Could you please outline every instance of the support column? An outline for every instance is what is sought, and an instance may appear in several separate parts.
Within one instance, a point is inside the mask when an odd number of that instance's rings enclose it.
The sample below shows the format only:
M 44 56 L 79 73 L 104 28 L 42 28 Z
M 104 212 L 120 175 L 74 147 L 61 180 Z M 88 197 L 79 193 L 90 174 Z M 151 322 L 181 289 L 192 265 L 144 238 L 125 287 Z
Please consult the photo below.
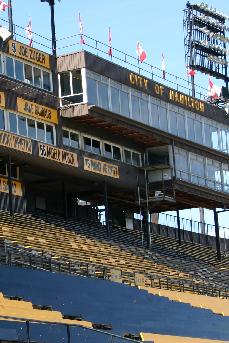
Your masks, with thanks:
M 9 211 L 11 216 L 13 216 L 13 206 L 12 189 L 12 181 L 11 164 L 11 157 L 12 156 L 8 155 L 7 165 L 8 177 L 8 181 L 9 197 Z
M 178 234 L 178 240 L 180 246 L 181 244 L 181 234 L 180 221 L 180 217 L 179 210 L 176 210 L 177 214 L 177 220 Z
M 144 171 L 145 175 L 145 189 L 146 203 L 146 207 L 147 208 L 143 209 L 143 225 L 146 236 L 147 243 L 147 247 L 150 248 L 151 248 L 151 235 L 150 231 L 149 214 L 149 197 L 148 180 L 148 176 L 146 168 Z M 145 159 L 146 161 L 146 157 L 145 155 Z
M 107 236 L 110 237 L 110 231 L 109 214 L 108 200 L 107 185 L 107 181 L 104 181 L 104 198 L 105 214 L 106 228 L 107 232 Z
M 216 241 L 217 257 L 220 262 L 221 260 L 221 251 L 220 242 L 219 229 L 218 214 L 216 210 L 217 209 L 212 210 L 214 211 L 214 215 L 215 227 Z
M 63 207 L 64 219 L 67 220 L 68 220 L 68 207 L 67 198 L 66 185 L 64 181 L 62 183 L 62 191 Z

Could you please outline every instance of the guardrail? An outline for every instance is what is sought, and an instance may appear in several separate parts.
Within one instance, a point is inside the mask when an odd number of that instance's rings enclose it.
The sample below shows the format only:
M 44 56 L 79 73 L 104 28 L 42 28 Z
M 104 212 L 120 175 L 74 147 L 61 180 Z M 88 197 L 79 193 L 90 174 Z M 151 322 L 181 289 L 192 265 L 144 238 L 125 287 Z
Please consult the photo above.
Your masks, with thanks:
M 112 56 L 108 56 L 109 45 L 94 38 L 87 35 L 75 34 L 57 39 L 57 49 L 58 55 L 63 54 L 70 53 L 73 51 L 85 50 L 103 58 L 119 64 L 120 65 L 148 78 L 161 83 L 176 90 L 184 93 L 190 96 L 192 95 L 192 86 L 190 78 L 187 75 L 186 79 L 166 71 L 166 77 L 164 80 L 162 69 L 147 62 L 140 63 L 138 58 L 120 50 L 112 46 Z M 33 31 L 33 46 L 41 50 L 50 54 L 52 53 L 52 44 L 51 39 L 41 35 Z M 14 23 L 13 29 L 14 39 L 19 40 L 28 45 L 28 38 L 26 38 L 25 28 Z M 195 97 L 203 100 L 207 100 L 207 89 L 195 83 Z M 0 25 L 4 26 L 8 26 L 8 20 L 0 17 Z M 80 44 L 81 36 L 84 38 L 85 44 Z
M 39 332 L 39 325 L 42 335 L 39 335 L 42 341 L 45 336 L 54 337 L 58 336 L 57 328 L 61 328 L 59 336 L 59 342 L 61 341 L 69 343 L 78 342 L 83 342 L 92 341 L 92 339 L 97 342 L 101 340 L 105 337 L 107 343 L 130 342 L 136 342 L 136 340 L 134 339 L 127 338 L 108 332 L 91 328 L 87 328 L 83 326 L 74 324 L 65 324 L 57 322 L 53 322 L 34 320 L 29 320 L 25 318 L 16 317 L 12 316 L 6 316 L 0 315 L 0 329 L 1 325 L 4 321 L 9 321 L 9 326 L 14 327 L 19 323 L 20 323 L 20 341 L 24 340 L 28 343 L 34 342 L 34 334 L 37 341 L 37 332 Z M 45 329 L 47 329 L 47 333 L 45 334 Z
M 185 292 L 189 292 L 216 297 L 229 298 L 229 289 L 225 287 L 218 287 L 212 284 L 197 280 L 195 275 L 192 279 L 183 279 L 179 277 L 175 278 L 164 276 L 160 276 L 156 274 L 152 273 L 129 272 L 95 263 L 89 263 L 78 261 L 73 261 L 65 258 L 52 256 L 44 252 L 39 252 L 32 249 L 15 245 L 6 240 L 3 242 L 4 246 L 4 250 L 1 254 L 1 263 L 11 266 L 18 266 L 32 268 L 54 272 L 98 278 L 126 284 L 137 287 L 141 286 Z

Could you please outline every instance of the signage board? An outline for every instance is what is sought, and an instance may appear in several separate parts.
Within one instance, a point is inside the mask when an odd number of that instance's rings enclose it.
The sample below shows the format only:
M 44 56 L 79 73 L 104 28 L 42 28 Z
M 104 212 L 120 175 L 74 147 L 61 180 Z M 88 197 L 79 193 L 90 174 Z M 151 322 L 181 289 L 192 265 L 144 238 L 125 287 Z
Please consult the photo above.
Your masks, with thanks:
M 5 131 L 0 131 L 0 146 L 3 146 L 14 149 L 15 150 L 23 152 L 30 154 L 32 154 L 32 142 L 30 139 L 13 134 L 9 133 Z
M 41 143 L 39 143 L 39 157 L 54 161 L 59 163 L 75 167 L 79 167 L 78 166 L 77 154 L 73 153 L 73 152 L 62 149 L 56 147 Z
M 119 178 L 119 167 L 116 165 L 111 164 L 97 160 L 91 158 L 85 157 L 84 158 L 84 170 L 102 175 L 114 178 Z

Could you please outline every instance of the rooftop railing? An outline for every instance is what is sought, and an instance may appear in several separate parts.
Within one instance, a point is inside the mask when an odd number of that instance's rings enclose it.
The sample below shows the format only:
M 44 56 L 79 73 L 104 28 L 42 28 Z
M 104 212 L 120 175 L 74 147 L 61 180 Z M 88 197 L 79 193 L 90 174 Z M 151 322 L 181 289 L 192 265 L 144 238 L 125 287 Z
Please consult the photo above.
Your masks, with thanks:
M 192 85 L 189 77 L 185 78 L 180 77 L 166 70 L 166 76 L 164 80 L 162 69 L 147 62 L 141 63 L 138 58 L 118 49 L 112 46 L 112 56 L 109 56 L 108 52 L 110 47 L 108 44 L 87 35 L 74 34 L 66 37 L 58 38 L 57 41 L 57 54 L 61 55 L 83 50 L 87 51 L 107 60 L 118 64 L 154 81 L 161 83 L 176 90 L 184 93 L 190 96 L 192 95 Z M 48 53 L 52 54 L 52 44 L 51 39 L 37 33 L 33 31 L 33 47 Z M 28 39 L 25 33 L 25 28 L 14 23 L 14 39 L 21 41 L 23 43 L 28 44 Z M 207 89 L 195 83 L 195 97 L 203 100 L 207 100 Z M 8 27 L 8 21 L 0 17 L 0 25 Z M 83 36 L 85 44 L 80 44 L 80 36 Z

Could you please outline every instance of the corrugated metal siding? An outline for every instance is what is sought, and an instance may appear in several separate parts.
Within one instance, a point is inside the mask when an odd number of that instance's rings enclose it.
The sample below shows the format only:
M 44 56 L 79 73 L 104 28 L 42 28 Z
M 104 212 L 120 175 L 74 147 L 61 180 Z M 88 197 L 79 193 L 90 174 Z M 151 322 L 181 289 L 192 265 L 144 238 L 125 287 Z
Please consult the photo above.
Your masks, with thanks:
M 84 52 L 80 51 L 82 52 L 79 52 L 67 55 L 61 56 L 57 58 L 57 68 L 58 72 L 61 72 L 71 70 L 80 69 L 85 67 L 85 63 Z

